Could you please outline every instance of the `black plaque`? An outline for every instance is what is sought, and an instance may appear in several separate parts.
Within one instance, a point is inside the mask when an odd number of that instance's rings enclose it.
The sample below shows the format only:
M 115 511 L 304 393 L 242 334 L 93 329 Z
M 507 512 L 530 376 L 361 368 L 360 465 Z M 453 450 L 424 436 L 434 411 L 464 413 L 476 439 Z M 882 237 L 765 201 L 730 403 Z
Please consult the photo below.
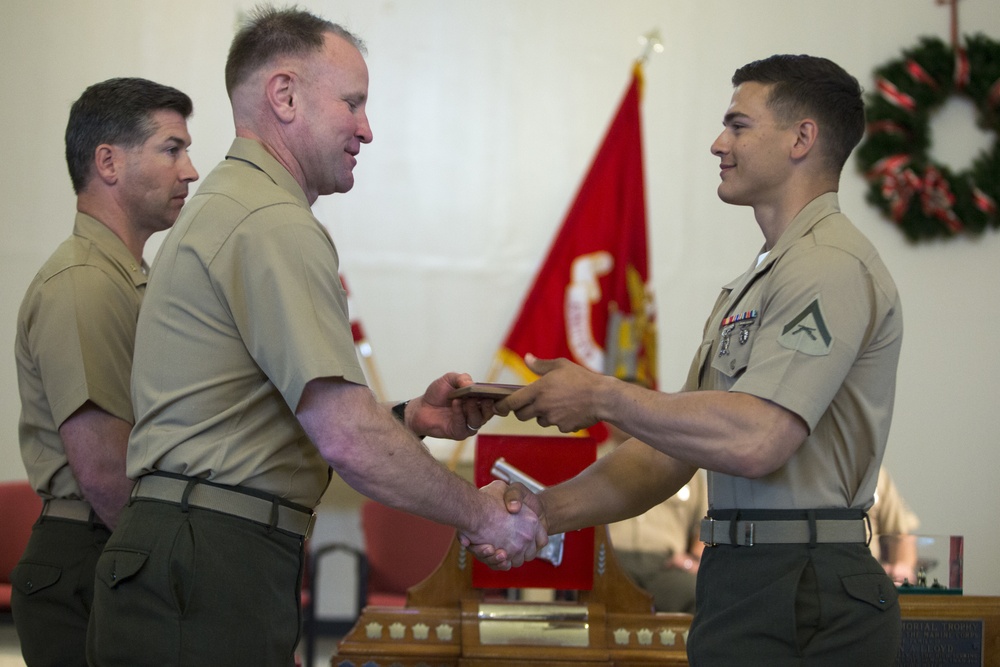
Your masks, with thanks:
M 979 667 L 983 666 L 983 642 L 984 624 L 982 620 L 904 620 L 902 622 L 902 640 L 897 662 L 898 667 L 953 667 L 971 665 Z

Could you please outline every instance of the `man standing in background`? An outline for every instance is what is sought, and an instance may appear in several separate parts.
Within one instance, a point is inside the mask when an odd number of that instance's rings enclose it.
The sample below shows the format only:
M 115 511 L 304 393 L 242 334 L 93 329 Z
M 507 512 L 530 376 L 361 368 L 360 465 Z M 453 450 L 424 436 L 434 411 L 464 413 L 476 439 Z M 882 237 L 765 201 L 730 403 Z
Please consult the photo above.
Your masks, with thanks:
M 86 665 L 85 645 L 96 563 L 133 485 L 126 476 L 125 457 L 128 436 L 134 421 L 130 385 L 136 323 L 148 278 L 142 251 L 151 234 L 168 229 L 175 221 L 187 195 L 189 184 L 199 178 L 186 152 L 191 142 L 185 120 L 193 113 L 190 97 L 173 88 L 139 78 L 115 78 L 90 86 L 72 106 L 65 134 L 66 158 L 78 205 L 73 233 L 49 258 L 30 284 L 19 311 L 15 353 L 22 410 L 19 426 L 20 449 L 30 482 L 45 504 L 23 556 L 13 573 L 12 608 L 22 652 L 28 667 L 68 667 Z
M 450 391 L 473 382 L 469 375 L 450 373 L 432 383 L 424 395 L 390 409 L 377 403 L 357 360 L 334 241 L 309 208 L 320 195 L 349 192 L 360 147 L 373 139 L 367 117 L 368 73 L 360 41 L 345 29 L 302 10 L 259 8 L 232 41 L 225 76 L 237 134 L 225 160 L 209 174 L 160 248 L 138 327 L 132 389 L 137 419 L 128 447 L 128 473 L 137 480 L 132 499 L 97 565 L 94 620 L 87 640 L 93 666 L 188 665 L 292 666 L 301 623 L 298 601 L 304 559 L 303 544 L 333 470 L 358 491 L 384 503 L 475 534 L 478 542 L 494 540 L 514 565 L 531 558 L 546 539 L 534 514 L 509 515 L 499 494 L 484 494 L 434 459 L 416 435 L 465 439 L 492 415 L 492 402 L 449 400 Z

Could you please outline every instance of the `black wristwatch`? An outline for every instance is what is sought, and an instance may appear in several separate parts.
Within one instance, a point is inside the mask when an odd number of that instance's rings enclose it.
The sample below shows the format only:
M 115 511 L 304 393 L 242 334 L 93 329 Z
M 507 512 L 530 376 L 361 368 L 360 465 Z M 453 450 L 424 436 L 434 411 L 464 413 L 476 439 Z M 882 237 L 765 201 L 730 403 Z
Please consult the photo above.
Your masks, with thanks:
M 397 404 L 392 407 L 391 410 L 393 414 L 404 426 L 406 425 L 405 418 L 405 411 L 409 401 L 404 401 Z

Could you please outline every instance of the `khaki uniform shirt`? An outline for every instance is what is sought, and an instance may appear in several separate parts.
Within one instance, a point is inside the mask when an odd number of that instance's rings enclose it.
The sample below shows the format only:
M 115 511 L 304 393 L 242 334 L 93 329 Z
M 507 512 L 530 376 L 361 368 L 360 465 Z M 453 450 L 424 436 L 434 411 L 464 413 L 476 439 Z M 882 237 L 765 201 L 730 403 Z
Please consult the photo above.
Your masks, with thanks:
M 699 469 L 689 482 L 676 494 L 638 516 L 608 526 L 612 544 L 618 550 L 663 554 L 665 556 L 687 553 L 698 536 L 701 521 L 706 515 L 708 506 L 705 473 Z
M 919 519 L 899 492 L 891 476 L 883 467 L 879 474 L 874 505 L 869 513 L 873 535 L 894 535 L 911 534 L 919 528 Z
M 223 484 L 253 488 L 307 506 L 316 506 L 329 481 L 330 470 L 294 416 L 305 384 L 316 378 L 337 377 L 358 384 L 366 383 L 353 344 L 345 294 L 338 273 L 338 255 L 330 235 L 313 215 L 303 192 L 287 170 L 254 141 L 237 138 L 224 161 L 212 171 L 184 209 L 165 240 L 151 272 L 144 308 L 139 320 L 132 389 L 137 419 L 129 444 L 127 462 L 130 477 L 160 471 L 183 474 Z
M 902 336 L 902 312 L 895 284 L 873 246 L 840 212 L 836 193 L 827 193 L 810 202 L 795 218 L 765 259 L 724 288 L 706 325 L 703 342 L 691 368 L 685 388 L 744 392 L 773 402 L 800 416 L 810 429 L 806 440 L 780 469 L 759 479 L 750 479 L 713 472 L 708 475 L 710 508 L 718 509 L 870 508 L 892 417 L 897 366 Z
M 896 536 L 912 535 L 919 527 L 919 519 L 899 492 L 891 476 L 883 466 L 879 473 L 874 503 L 868 513 L 871 526 L 872 538 L 870 545 L 873 555 L 878 559 L 881 555 L 880 536 L 889 536 L 888 539 L 900 539 Z
M 81 490 L 70 467 L 58 430 L 61 424 L 88 401 L 112 415 L 130 423 L 134 422 L 129 386 L 137 318 L 146 283 L 145 266 L 137 262 L 121 240 L 101 222 L 85 214 L 77 213 L 72 235 L 58 247 L 32 280 L 19 309 L 16 337 L 15 354 L 22 410 L 19 422 L 20 449 L 30 483 L 43 498 L 82 498 Z

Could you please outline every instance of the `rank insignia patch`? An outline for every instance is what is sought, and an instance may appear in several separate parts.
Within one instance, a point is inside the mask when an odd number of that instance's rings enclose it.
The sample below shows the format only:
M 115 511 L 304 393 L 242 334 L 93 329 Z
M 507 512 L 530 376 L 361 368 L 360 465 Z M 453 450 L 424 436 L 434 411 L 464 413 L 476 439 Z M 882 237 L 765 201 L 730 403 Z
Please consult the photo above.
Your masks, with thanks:
M 833 339 L 825 322 L 818 296 L 799 314 L 784 326 L 777 341 L 784 347 L 813 356 L 824 356 L 829 354 L 832 345 Z

